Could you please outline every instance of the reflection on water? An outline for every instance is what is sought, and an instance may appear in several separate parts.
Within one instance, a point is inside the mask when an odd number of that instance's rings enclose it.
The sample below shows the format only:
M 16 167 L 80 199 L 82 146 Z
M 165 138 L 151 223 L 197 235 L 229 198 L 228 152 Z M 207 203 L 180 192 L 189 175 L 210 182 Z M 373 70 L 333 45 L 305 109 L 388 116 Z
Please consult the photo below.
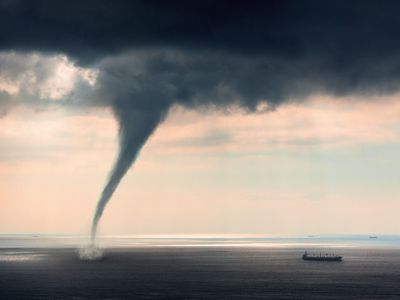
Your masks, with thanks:
M 42 259 L 46 256 L 45 254 L 41 254 L 30 252 L 17 251 L 15 252 L 7 251 L 9 252 L 2 252 L 0 255 L 0 262 L 20 262 L 33 261 L 37 261 Z
M 380 236 L 372 239 L 367 235 L 338 236 L 340 235 L 310 236 L 286 237 L 280 237 L 257 235 L 201 235 L 181 236 L 177 235 L 161 236 L 105 236 L 101 237 L 97 240 L 97 244 L 100 248 L 115 247 L 133 247 L 137 248 L 144 247 L 249 247 L 272 248 L 327 248 L 343 247 L 350 248 L 378 248 L 382 247 L 391 248 L 400 248 L 400 236 Z M 65 248 L 81 248 L 88 244 L 89 240 L 87 236 L 62 235 L 3 235 L 0 235 L 0 248 Z M 38 259 L 36 258 L 12 257 L 12 255 L 0 259 Z M 26 257 L 30 257 L 28 252 Z

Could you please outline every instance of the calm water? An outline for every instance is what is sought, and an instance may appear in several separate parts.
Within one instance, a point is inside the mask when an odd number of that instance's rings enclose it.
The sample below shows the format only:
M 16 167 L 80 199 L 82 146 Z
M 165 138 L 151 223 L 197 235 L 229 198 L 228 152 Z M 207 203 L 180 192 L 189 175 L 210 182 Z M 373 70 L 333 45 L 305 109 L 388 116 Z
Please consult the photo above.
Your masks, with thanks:
M 305 236 L 291 237 L 273 237 L 256 235 L 250 236 L 235 236 L 231 235 L 219 236 L 206 235 L 180 236 L 159 236 L 151 235 L 149 236 L 107 236 L 98 238 L 98 244 L 102 247 L 165 247 L 235 247 L 294 248 L 310 247 L 321 248 L 334 248 L 338 247 L 343 248 L 400 248 L 400 236 L 378 236 L 374 238 L 364 235 L 341 236 L 337 235 Z M 84 236 L 70 235 L 10 235 L 0 234 L 0 248 L 70 248 L 68 247 L 78 248 L 88 243 L 88 237 Z
M 260 238 L 205 237 L 133 238 L 112 237 L 102 239 L 100 243 L 109 247 L 104 249 L 104 260 L 95 262 L 83 261 L 78 258 L 77 249 L 84 242 L 83 238 L 60 236 L 1 236 L 0 245 L 0 299 L 400 299 L 400 245 L 398 237 L 380 237 L 373 239 L 362 237 Z M 305 249 L 309 251 L 331 251 L 344 256 L 344 261 L 331 263 L 302 261 L 301 255 Z

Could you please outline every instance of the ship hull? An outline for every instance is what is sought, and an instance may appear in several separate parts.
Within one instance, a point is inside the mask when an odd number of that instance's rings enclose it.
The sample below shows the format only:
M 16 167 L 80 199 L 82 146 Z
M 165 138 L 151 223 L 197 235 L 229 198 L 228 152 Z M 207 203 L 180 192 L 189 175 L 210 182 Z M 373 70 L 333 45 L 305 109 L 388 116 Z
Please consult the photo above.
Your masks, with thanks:
M 319 261 L 334 262 L 338 262 L 342 261 L 342 257 L 312 257 L 308 256 L 310 257 L 303 257 L 303 260 L 310 261 Z

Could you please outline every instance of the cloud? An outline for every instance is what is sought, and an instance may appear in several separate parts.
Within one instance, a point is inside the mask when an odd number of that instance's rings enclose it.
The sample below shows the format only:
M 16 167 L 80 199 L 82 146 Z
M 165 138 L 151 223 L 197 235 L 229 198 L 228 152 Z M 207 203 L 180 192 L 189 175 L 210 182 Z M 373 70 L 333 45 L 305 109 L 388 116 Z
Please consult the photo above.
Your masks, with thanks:
M 3 1 L 0 7 L 0 50 L 5 52 L 14 51 L 26 53 L 39 52 L 46 56 L 65 55 L 69 57 L 65 65 L 73 65 L 75 69 L 87 67 L 100 69 L 100 80 L 96 92 L 73 92 L 79 94 L 73 100 L 80 103 L 85 98 L 105 98 L 89 102 L 94 105 L 117 105 L 131 106 L 135 109 L 165 110 L 172 102 L 187 105 L 203 105 L 212 104 L 224 106 L 237 102 L 252 110 L 261 101 L 267 101 L 272 106 L 288 101 L 298 101 L 318 92 L 340 96 L 351 94 L 390 93 L 398 90 L 400 74 L 399 40 L 396 29 L 400 24 L 396 12 L 400 5 L 393 1 L 378 4 L 374 1 L 331 2 L 323 3 L 316 1 L 250 1 L 204 1 L 198 2 L 176 1 L 91 1 L 69 1 L 64 3 L 42 0 L 29 1 Z M 47 88 L 42 96 L 59 97 L 69 90 L 68 80 L 59 80 L 51 85 L 65 83 L 64 89 L 58 92 Z M 39 69 L 48 66 L 58 69 L 50 62 L 35 65 L 38 73 L 49 72 Z M 20 66 L 28 66 L 29 62 L 21 60 Z M 3 66 L 18 71 L 17 66 Z M 3 90 L 8 83 L 2 79 Z
M 263 113 L 250 114 L 239 109 L 233 110 L 228 115 L 222 111 L 208 111 L 188 110 L 181 107 L 175 107 L 163 125 L 158 128 L 146 147 L 146 161 L 142 161 L 139 168 L 151 163 L 155 169 L 160 170 L 164 157 L 169 157 L 165 172 L 173 167 L 173 163 L 168 163 L 174 155 L 182 159 L 188 159 L 193 164 L 193 154 L 204 159 L 214 155 L 259 155 L 263 156 L 280 151 L 296 153 L 306 153 L 322 151 L 330 153 L 335 150 L 348 149 L 357 146 L 396 144 L 400 138 L 400 128 L 398 122 L 400 115 L 399 95 L 375 99 L 336 99 L 320 96 L 313 98 L 301 105 L 294 103 L 278 107 L 275 111 Z M 92 163 L 97 165 L 98 157 L 102 157 L 101 161 L 106 161 L 114 156 L 117 128 L 108 110 L 98 110 L 91 114 L 83 114 L 67 113 L 61 109 L 44 112 L 37 114 L 28 110 L 18 109 L 14 114 L 0 120 L 0 143 L 3 150 L 0 159 L 32 160 L 35 153 L 43 158 L 57 157 L 55 159 L 68 160 L 70 165 L 82 163 L 80 156 L 92 156 L 87 153 L 96 153 Z
M 382 96 L 378 98 L 335 98 L 323 96 L 315 96 L 302 104 L 294 103 L 283 105 L 270 112 L 251 114 L 239 109 L 232 109 L 231 114 L 225 114 L 218 111 L 200 112 L 196 110 L 187 110 L 177 107 L 173 109 L 168 119 L 157 131 L 148 146 L 147 151 L 161 155 L 170 155 L 175 153 L 182 155 L 226 153 L 247 154 L 265 154 L 276 151 L 290 151 L 294 153 L 324 150 L 329 151 L 340 149 L 350 149 L 358 145 L 385 145 L 397 143 L 400 137 L 398 121 L 400 116 L 400 109 L 399 94 L 391 96 Z
M 273 109 L 285 103 L 300 102 L 319 93 L 339 98 L 351 95 L 377 95 L 398 93 L 400 80 L 400 44 L 398 36 L 400 21 L 397 15 L 400 4 L 393 1 L 378 3 L 374 1 L 231 1 L 132 1 L 74 0 L 62 3 L 46 0 L 18 1 L 2 1 L 0 5 L 0 52 L 0 70 L 0 112 L 4 113 L 11 107 L 20 103 L 40 108 L 57 105 L 68 106 L 83 110 L 89 107 L 111 107 L 120 126 L 120 152 L 100 201 L 93 226 L 94 230 L 104 207 L 150 135 L 164 119 L 171 107 L 178 105 L 191 108 L 211 108 L 226 109 L 235 105 L 254 112 L 261 108 Z M 314 137 L 305 136 L 299 140 L 290 140 L 294 145 L 307 145 L 319 143 Z M 285 143 L 281 136 L 269 138 L 269 143 Z M 208 140 L 231 140 L 229 136 L 219 135 Z
M 2 49 L 28 50 L 35 49 L 44 51 L 63 52 L 86 61 L 92 61 L 98 58 L 135 48 L 161 47 L 187 49 L 208 49 L 239 53 L 244 55 L 265 54 L 296 59 L 300 55 L 337 57 L 336 64 L 342 66 L 347 56 L 351 62 L 355 53 L 364 53 L 364 57 L 371 57 L 380 53 L 384 56 L 396 53 L 395 46 L 398 46 L 396 27 L 399 23 L 397 16 L 399 5 L 395 0 L 379 4 L 375 1 L 330 1 L 323 3 L 319 1 L 253 1 L 249 2 L 224 0 L 216 2 L 209 0 L 198 2 L 188 2 L 183 0 L 161 1 L 138 1 L 120 0 L 116 1 L 94 0 L 83 1 L 74 0 L 62 3 L 45 0 L 21 1 L 2 1 L 0 12 L 2 45 Z M 371 36 L 378 40 L 371 44 Z
M 32 106 L 36 108 L 44 108 L 52 105 L 52 103 L 58 101 L 62 102 L 67 100 L 73 93 L 78 86 L 82 87 L 94 85 L 97 74 L 95 70 L 88 68 L 81 68 L 75 65 L 64 55 L 46 56 L 38 53 L 24 54 L 12 52 L 2 52 L 0 55 L 0 107 L 4 112 L 12 107 L 20 105 L 25 105 Z

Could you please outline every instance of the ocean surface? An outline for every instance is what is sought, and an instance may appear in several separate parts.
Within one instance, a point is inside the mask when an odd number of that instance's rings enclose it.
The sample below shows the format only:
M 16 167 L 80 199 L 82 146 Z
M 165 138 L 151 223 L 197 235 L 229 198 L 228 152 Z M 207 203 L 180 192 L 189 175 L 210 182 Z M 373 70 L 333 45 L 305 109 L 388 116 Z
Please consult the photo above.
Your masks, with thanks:
M 373 238 L 366 236 L 315 236 L 293 237 L 243 236 L 157 236 L 101 237 L 98 243 L 102 253 L 101 259 L 94 261 L 80 259 L 79 253 L 87 245 L 85 237 L 54 235 L 0 235 L 0 299 L 400 299 L 400 236 L 380 236 Z M 324 262 L 302 261 L 301 256 L 305 250 L 316 253 L 335 253 L 344 257 L 343 262 Z

